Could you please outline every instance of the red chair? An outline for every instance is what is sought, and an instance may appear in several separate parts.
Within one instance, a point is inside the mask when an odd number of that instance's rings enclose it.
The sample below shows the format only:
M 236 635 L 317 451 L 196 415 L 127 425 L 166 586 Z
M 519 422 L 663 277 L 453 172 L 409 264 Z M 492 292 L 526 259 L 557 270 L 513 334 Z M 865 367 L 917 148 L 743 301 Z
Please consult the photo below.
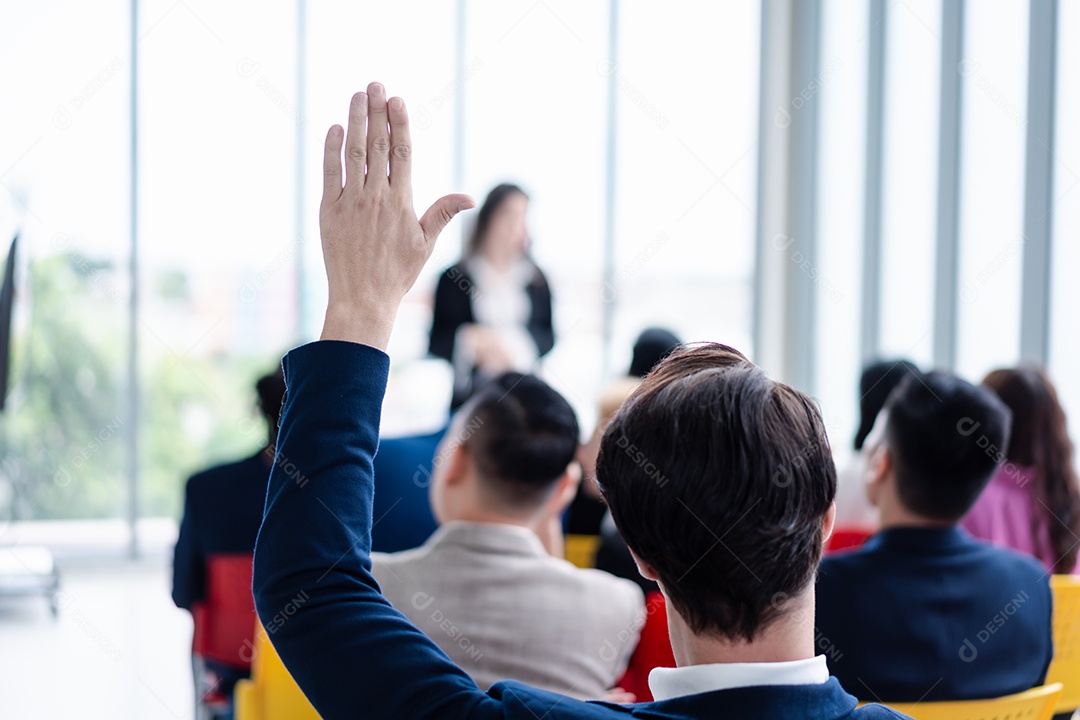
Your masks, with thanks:
M 652 669 L 658 667 L 676 667 L 675 661 L 668 633 L 665 598 L 658 590 L 647 594 L 645 603 L 646 615 L 645 623 L 642 629 L 638 645 L 631 657 L 626 673 L 617 685 L 636 696 L 637 702 L 652 702 L 653 697 L 648 684 L 648 678 Z
M 249 553 L 215 554 L 208 557 L 204 600 L 194 605 L 192 609 L 194 623 L 193 652 L 200 702 L 206 715 L 213 716 L 225 710 L 231 702 L 228 693 L 219 691 L 217 674 L 209 670 L 208 665 L 223 666 L 244 675 L 250 672 L 257 620 L 251 588 L 253 555 Z
M 831 554 L 843 550 L 860 547 L 874 534 L 873 530 L 865 528 L 836 528 L 826 543 L 824 549 L 824 554 Z

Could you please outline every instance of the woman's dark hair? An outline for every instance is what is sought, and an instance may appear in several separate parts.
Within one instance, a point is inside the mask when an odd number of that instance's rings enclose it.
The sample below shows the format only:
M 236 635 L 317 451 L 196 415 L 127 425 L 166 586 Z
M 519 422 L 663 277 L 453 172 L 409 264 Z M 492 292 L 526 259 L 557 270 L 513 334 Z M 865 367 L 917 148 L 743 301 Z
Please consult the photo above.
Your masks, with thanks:
M 854 450 L 861 450 L 871 430 L 878 415 L 893 391 L 909 374 L 919 375 L 920 371 L 914 364 L 904 358 L 895 360 L 879 361 L 866 366 L 862 373 L 860 381 L 860 425 L 854 439 Z
M 1042 505 L 1053 557 L 1040 559 L 1054 564 L 1053 572 L 1070 572 L 1076 562 L 1078 549 L 1075 539 L 1080 533 L 1080 487 L 1073 463 L 1073 446 L 1067 431 L 1066 417 L 1053 385 L 1044 371 L 1034 365 L 992 371 L 983 381 L 983 385 L 993 391 L 1013 412 L 1012 434 L 1006 454 L 1008 460 L 1015 464 L 1033 468 L 1035 473 L 1035 493 Z
M 507 199 L 515 195 L 528 196 L 520 186 L 510 183 L 502 183 L 491 190 L 485 199 L 476 217 L 476 223 L 466 243 L 465 252 L 466 257 L 472 257 L 480 251 L 486 239 L 491 222 L 496 212 Z
M 255 387 L 258 397 L 258 406 L 261 413 L 267 422 L 269 431 L 268 445 L 275 445 L 283 399 L 286 388 L 282 370 L 279 366 L 276 372 L 263 376 L 257 381 Z

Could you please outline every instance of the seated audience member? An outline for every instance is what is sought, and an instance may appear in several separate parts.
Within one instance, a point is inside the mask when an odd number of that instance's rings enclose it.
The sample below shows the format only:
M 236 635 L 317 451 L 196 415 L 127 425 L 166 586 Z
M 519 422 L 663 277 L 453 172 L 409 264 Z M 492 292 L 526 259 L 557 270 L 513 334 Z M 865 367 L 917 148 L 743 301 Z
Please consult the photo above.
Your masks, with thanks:
M 632 358 L 628 374 L 612 383 L 603 393 L 599 405 L 599 418 L 589 441 L 579 449 L 578 460 L 585 476 L 568 511 L 566 533 L 593 535 L 602 534 L 602 522 L 607 510 L 595 482 L 594 470 L 601 437 L 606 424 L 647 373 L 682 342 L 669 330 L 661 328 L 648 328 L 638 336 L 633 347 Z M 640 579 L 640 575 L 634 570 L 634 575 Z
M 1080 489 L 1073 463 L 1073 447 L 1067 430 L 1065 414 L 1058 400 L 1055 388 L 1042 370 L 1032 367 L 992 371 L 982 382 L 1012 410 L 1012 430 L 1007 450 L 1000 446 L 994 450 L 1004 453 L 1005 460 L 962 523 L 963 527 L 976 537 L 1035 556 L 1050 573 L 1070 573 L 1075 571 L 1080 537 Z
M 819 647 L 829 647 L 829 668 L 845 688 L 862 699 L 900 702 L 941 701 L 996 697 L 1029 689 L 1043 682 L 1052 654 L 1051 629 L 1051 592 L 1043 568 L 1031 558 L 974 540 L 956 525 L 994 473 L 998 460 L 985 446 L 1005 447 L 1009 431 L 1009 411 L 996 395 L 949 375 L 935 373 L 907 378 L 891 396 L 884 412 L 886 425 L 882 444 L 873 451 L 870 497 L 881 512 L 881 530 L 861 548 L 823 559 L 817 584 L 817 639 Z
M 178 607 L 189 610 L 204 597 L 207 556 L 217 553 L 249 553 L 254 551 L 266 497 L 267 484 L 274 457 L 279 417 L 285 392 L 284 378 L 280 369 L 276 373 L 260 378 L 256 385 L 259 409 L 267 424 L 269 433 L 266 443 L 255 455 L 240 461 L 214 467 L 194 475 L 187 481 L 183 514 L 174 554 L 172 598 Z
M 285 390 L 284 378 L 280 369 L 275 373 L 261 378 L 256 384 L 259 410 L 266 421 L 269 432 L 265 446 L 248 459 L 211 468 L 189 478 L 186 485 L 183 515 L 174 552 L 172 599 L 177 606 L 189 611 L 205 597 L 208 559 L 213 554 L 253 553 L 262 517 L 270 471 L 274 461 L 278 422 Z M 245 671 L 204 658 L 194 669 L 196 698 L 200 702 L 208 689 L 228 696 L 237 680 L 247 676 Z
M 280 467 L 273 468 L 255 562 L 254 589 L 258 613 L 267 622 L 288 605 L 293 614 L 275 632 L 274 645 L 301 688 L 324 718 L 517 720 L 628 717 L 868 720 L 901 716 L 879 705 L 860 707 L 828 673 L 823 656 L 815 657 L 813 628 L 800 619 L 814 610 L 814 577 L 824 540 L 832 528 L 836 476 L 820 414 L 811 398 L 768 377 L 736 351 L 715 344 L 676 352 L 655 369 L 612 421 L 601 444 L 597 475 L 615 520 L 645 574 L 659 582 L 667 599 L 669 629 L 679 668 L 654 671 L 650 680 L 657 702 L 629 707 L 610 703 L 585 703 L 507 680 L 484 691 L 430 639 L 387 602 L 370 572 L 372 461 L 389 362 L 385 351 L 398 307 L 432 251 L 437 236 L 456 213 L 473 205 L 465 195 L 443 196 L 418 221 L 412 208 L 410 130 L 404 104 L 375 83 L 353 97 L 347 137 L 337 125 L 327 134 L 321 230 L 330 297 L 321 341 L 292 350 L 284 360 L 288 391 L 282 418 L 280 447 L 312 480 L 306 488 L 297 487 Z M 439 631 L 462 639 L 446 611 Z M 783 484 L 774 481 L 781 468 L 792 468 Z M 432 595 L 429 609 L 434 613 L 445 599 Z M 663 469 L 663 484 L 647 468 Z
M 561 395 L 534 376 L 506 372 L 482 387 L 455 416 L 439 454 L 430 489 L 431 503 L 441 528 L 419 549 L 389 555 L 373 554 L 373 574 L 386 598 L 437 644 L 484 689 L 503 679 L 513 679 L 581 699 L 601 698 L 619 679 L 635 646 L 644 610 L 642 593 L 632 584 L 596 570 L 582 570 L 548 553 L 561 551 L 561 514 L 576 489 L 580 474 L 574 462 L 579 428 L 573 409 Z
M 437 528 L 428 497 L 438 446 L 447 431 L 443 428 L 435 432 L 422 435 L 380 439 L 378 451 L 374 459 L 374 474 L 376 489 L 373 507 L 372 552 L 396 552 L 417 547 L 425 542 Z
M 865 367 L 860 378 L 860 424 L 854 439 L 855 456 L 838 472 L 837 509 L 837 526 L 843 528 L 873 529 L 878 525 L 878 511 L 868 500 L 865 486 L 869 460 L 867 441 L 874 429 L 879 436 L 882 428 L 875 422 L 888 397 L 904 378 L 920 372 L 915 365 L 903 359 L 875 362 Z

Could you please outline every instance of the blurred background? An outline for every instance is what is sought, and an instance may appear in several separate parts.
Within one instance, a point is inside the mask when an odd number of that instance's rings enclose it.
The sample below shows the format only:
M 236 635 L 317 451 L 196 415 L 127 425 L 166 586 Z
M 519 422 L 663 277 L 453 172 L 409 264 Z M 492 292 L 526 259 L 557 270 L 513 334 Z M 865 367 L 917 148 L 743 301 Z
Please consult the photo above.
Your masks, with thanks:
M 1080 286 L 1067 279 L 1080 254 L 1080 0 L 747 0 L 719 3 L 573 2 L 569 0 L 411 0 L 402 2 L 131 0 L 0 2 L 0 258 L 17 235 L 7 401 L 0 417 L 0 545 L 44 544 L 67 571 L 59 622 L 25 605 L 0 605 L 0 717 L 62 717 L 90 706 L 131 718 L 190 717 L 189 617 L 168 603 L 168 564 L 188 474 L 210 463 L 255 451 L 263 439 L 251 386 L 292 346 L 318 338 L 326 292 L 317 225 L 322 141 L 328 125 L 345 122 L 350 94 L 376 79 L 407 100 L 414 123 L 415 199 L 420 209 L 450 190 L 482 196 L 499 181 L 518 182 L 529 192 L 532 252 L 553 286 L 556 344 L 541 370 L 592 426 L 597 398 L 608 380 L 625 372 L 634 336 L 647 325 L 668 326 L 686 340 L 722 340 L 820 400 L 840 459 L 857 424 L 858 370 L 870 358 L 903 356 L 978 380 L 990 369 L 1031 358 L 1049 367 L 1067 410 L 1080 413 Z M 437 273 L 458 259 L 470 219 L 453 223 L 398 317 L 384 432 L 404 435 L 437 426 L 450 391 L 450 369 L 425 356 Z M 34 678 L 26 653 L 78 677 L 79 691 L 50 696 Z

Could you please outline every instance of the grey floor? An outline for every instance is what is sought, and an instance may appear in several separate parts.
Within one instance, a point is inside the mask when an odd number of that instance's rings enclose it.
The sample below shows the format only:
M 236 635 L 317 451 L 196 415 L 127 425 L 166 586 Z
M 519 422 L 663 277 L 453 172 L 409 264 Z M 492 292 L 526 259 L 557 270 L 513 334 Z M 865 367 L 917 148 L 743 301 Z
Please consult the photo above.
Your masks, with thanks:
M 185 719 L 194 717 L 190 661 L 191 617 L 174 607 L 169 596 L 171 570 L 165 561 L 61 565 L 61 607 L 59 617 L 53 619 L 43 598 L 0 599 L 0 718 L 11 720 L 26 718 L 108 718 L 122 720 Z

